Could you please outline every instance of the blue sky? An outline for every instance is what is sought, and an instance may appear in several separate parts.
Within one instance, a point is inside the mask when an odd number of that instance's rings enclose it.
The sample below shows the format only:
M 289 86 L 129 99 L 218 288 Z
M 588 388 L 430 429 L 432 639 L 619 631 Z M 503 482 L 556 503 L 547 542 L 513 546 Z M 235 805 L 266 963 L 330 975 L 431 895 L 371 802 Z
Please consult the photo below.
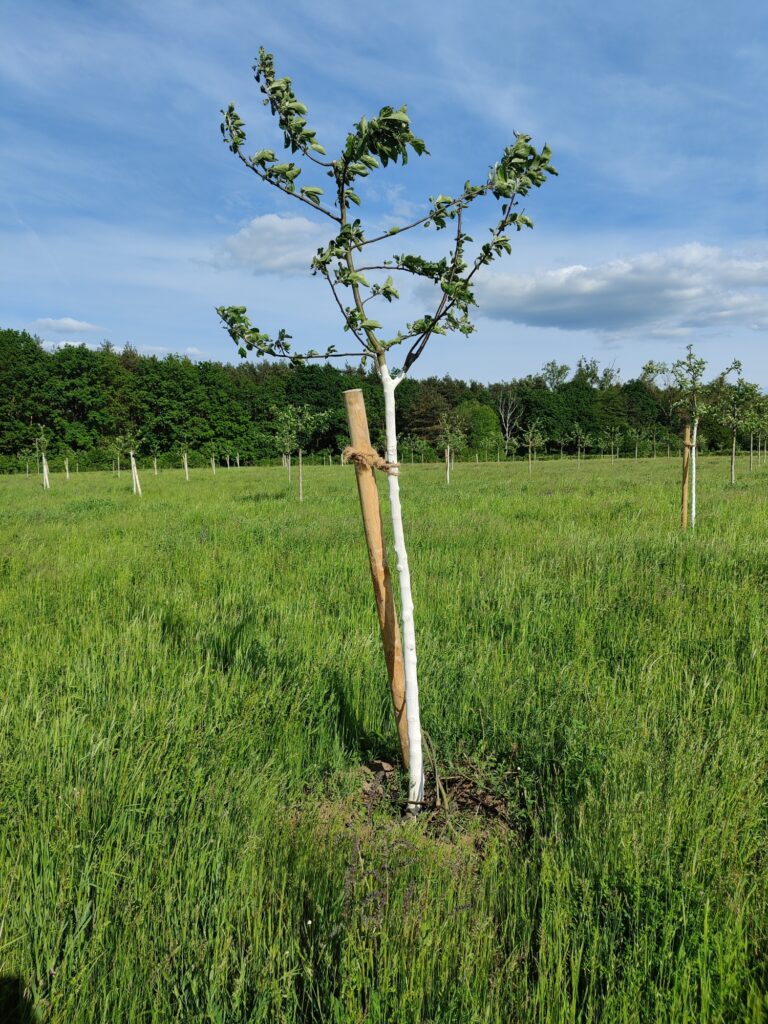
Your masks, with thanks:
M 739 355 L 749 376 L 768 388 L 768 5 L 756 2 L 553 2 L 535 5 L 457 3 L 243 2 L 0 0 L 0 325 L 32 330 L 50 343 L 131 343 L 141 351 L 235 360 L 236 352 L 213 312 L 217 304 L 247 304 L 254 323 L 273 332 L 282 326 L 307 348 L 346 343 L 331 296 L 306 267 L 326 231 L 322 218 L 257 181 L 226 149 L 219 134 L 220 108 L 233 100 L 247 123 L 249 147 L 276 146 L 279 139 L 252 77 L 251 66 L 260 44 L 274 52 L 279 74 L 289 74 L 329 155 L 340 146 L 351 123 L 385 104 L 408 104 L 415 131 L 425 139 L 432 155 L 370 177 L 363 192 L 366 215 L 374 226 L 402 223 L 438 192 L 455 194 L 467 178 L 480 181 L 517 129 L 549 143 L 560 175 L 526 200 L 536 230 L 516 236 L 512 255 L 489 271 L 478 290 L 481 308 L 473 338 L 434 339 L 413 372 L 500 380 L 531 373 L 551 358 L 573 365 L 582 354 L 616 366 L 627 380 L 650 358 L 674 360 L 691 341 L 716 371 Z M 405 289 L 401 319 L 426 311 L 423 295 Z M 422 231 L 413 243 L 426 254 L 439 253 L 448 240 Z M 479 239 L 493 214 L 487 207 L 472 223 Z

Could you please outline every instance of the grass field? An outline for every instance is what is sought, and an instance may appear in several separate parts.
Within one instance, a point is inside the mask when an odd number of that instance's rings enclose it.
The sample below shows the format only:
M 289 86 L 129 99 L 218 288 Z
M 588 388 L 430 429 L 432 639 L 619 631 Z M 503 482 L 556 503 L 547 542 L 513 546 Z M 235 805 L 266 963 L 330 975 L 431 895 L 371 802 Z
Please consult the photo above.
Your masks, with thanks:
M 54 475 L 47 495 L 34 477 L 0 478 L 0 994 L 8 1021 L 94 1022 L 442 1022 L 756 1022 L 768 1020 L 768 469 L 739 467 L 740 483 L 730 488 L 726 460 L 701 462 L 699 522 L 695 536 L 678 530 L 678 462 L 662 460 L 541 461 L 534 466 L 458 465 L 448 489 L 439 467 L 403 468 L 404 509 L 413 570 L 424 720 L 444 776 L 465 786 L 475 801 L 410 822 L 400 820 L 396 797 L 362 767 L 374 757 L 395 761 L 397 749 L 352 469 L 317 467 L 306 470 L 304 503 L 293 500 L 281 469 L 203 470 L 142 475 L 144 499 L 132 497 L 129 474 Z M 14 1010 L 17 985 L 29 994 Z

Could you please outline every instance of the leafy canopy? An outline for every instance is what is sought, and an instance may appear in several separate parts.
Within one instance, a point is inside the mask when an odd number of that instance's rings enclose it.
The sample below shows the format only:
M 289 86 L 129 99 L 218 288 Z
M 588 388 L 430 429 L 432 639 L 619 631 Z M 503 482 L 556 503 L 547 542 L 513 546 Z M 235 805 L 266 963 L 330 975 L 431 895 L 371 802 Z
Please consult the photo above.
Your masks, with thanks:
M 253 70 L 265 102 L 283 134 L 284 157 L 266 148 L 248 154 L 245 124 L 232 103 L 222 113 L 221 134 L 232 153 L 262 181 L 314 209 L 334 224 L 332 236 L 312 259 L 312 271 L 327 280 L 343 318 L 345 329 L 360 345 L 355 353 L 339 353 L 332 344 L 323 351 L 292 352 L 291 337 L 283 328 L 274 336 L 252 324 L 244 306 L 219 307 L 217 311 L 242 356 L 253 350 L 259 355 L 283 357 L 295 363 L 310 359 L 359 355 L 383 365 L 388 348 L 404 343 L 408 345 L 401 376 L 406 373 L 432 336 L 457 331 L 467 335 L 474 331 L 470 310 L 477 305 L 473 283 L 478 270 L 511 251 L 511 233 L 534 225 L 519 205 L 519 200 L 555 173 L 548 145 L 537 151 L 528 135 L 517 134 L 481 183 L 466 181 L 459 195 L 431 196 L 425 213 L 408 225 L 391 227 L 383 233 L 369 238 L 360 219 L 351 212 L 362 204 L 355 183 L 390 162 L 406 164 L 410 153 L 427 154 L 425 143 L 413 133 L 406 107 L 384 106 L 375 117 L 361 117 L 348 134 L 338 157 L 330 159 L 307 120 L 308 108 L 296 97 L 290 77 L 277 77 L 273 56 L 261 48 Z M 369 303 L 376 301 L 392 304 L 400 298 L 394 276 L 404 274 L 433 283 L 437 289 L 436 305 L 386 338 L 381 324 L 370 312 Z M 437 260 L 404 253 L 357 262 L 374 246 L 420 226 L 438 231 L 451 227 L 452 240 L 447 255 Z M 473 241 L 463 228 L 467 208 L 484 196 L 502 203 L 485 242 L 469 251 Z M 306 170 L 316 177 L 312 182 L 299 184 Z M 319 181 L 330 178 L 330 200 Z

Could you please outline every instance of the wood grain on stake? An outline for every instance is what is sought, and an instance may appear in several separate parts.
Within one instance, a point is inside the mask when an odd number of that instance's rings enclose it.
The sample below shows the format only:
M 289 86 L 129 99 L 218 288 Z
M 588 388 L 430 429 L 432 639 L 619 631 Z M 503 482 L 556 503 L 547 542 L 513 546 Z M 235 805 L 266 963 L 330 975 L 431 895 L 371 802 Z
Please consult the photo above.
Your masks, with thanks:
M 404 766 L 409 767 L 408 727 L 405 710 L 405 681 L 402 646 L 389 567 L 386 555 L 378 489 L 373 469 L 364 459 L 355 460 L 355 469 L 376 604 Z M 370 439 L 363 394 L 359 388 L 344 392 L 350 434 L 351 448 L 356 451 L 373 454 Z

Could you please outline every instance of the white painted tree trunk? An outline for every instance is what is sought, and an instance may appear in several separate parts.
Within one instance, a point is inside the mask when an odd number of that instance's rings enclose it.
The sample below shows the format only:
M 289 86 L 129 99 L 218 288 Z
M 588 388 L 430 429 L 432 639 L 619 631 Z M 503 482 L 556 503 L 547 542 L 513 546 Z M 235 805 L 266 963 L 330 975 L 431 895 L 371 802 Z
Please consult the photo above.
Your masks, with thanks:
M 424 796 L 424 781 L 414 614 L 410 572 L 404 535 L 399 484 L 399 469 L 395 468 L 387 474 L 390 509 L 397 570 L 400 588 L 402 633 L 409 747 L 410 753 L 409 778 L 409 811 L 415 815 L 420 811 Z M 384 394 L 385 417 L 387 448 L 387 462 L 397 464 L 397 447 L 395 393 L 397 383 L 390 375 L 383 356 L 378 366 Z
M 183 469 L 184 469 L 185 479 L 188 483 L 189 477 L 188 458 L 185 450 L 182 454 Z
M 292 470 L 291 457 L 290 453 L 286 456 L 288 476 L 288 482 L 290 486 L 291 480 L 291 474 Z
M 153 467 L 154 475 L 157 476 L 158 474 L 157 457 L 153 455 Z
M 450 446 L 446 446 L 444 457 L 445 458 L 446 478 L 446 484 L 450 485 L 451 465 L 451 451 Z
M 730 481 L 733 486 L 735 484 L 736 474 L 736 432 L 734 428 L 732 435 L 731 463 L 730 468 Z
M 750 448 L 749 469 L 751 473 L 753 471 L 754 453 L 754 434 L 750 432 Z
M 121 468 L 120 463 L 120 457 L 118 453 L 117 458 L 117 476 L 120 477 Z
M 132 476 L 133 494 L 142 497 L 142 492 L 136 461 L 132 450 L 130 453 L 130 461 Z
M 66 457 L 64 461 L 65 473 L 65 477 L 67 481 L 70 479 L 69 465 L 69 461 Z
M 697 448 L 698 418 L 695 418 L 693 425 L 691 451 L 691 463 L 690 467 L 691 475 L 691 495 L 690 518 L 691 529 L 695 528 L 697 507 L 697 493 L 696 482 L 697 476 L 696 472 L 697 466 Z
M 29 465 L 29 459 L 27 459 L 26 462 L 26 475 L 28 478 L 30 474 Z
M 46 456 L 43 452 L 42 459 L 43 483 L 43 489 L 50 489 L 49 470 Z
M 216 472 L 216 468 L 215 455 L 211 455 L 211 461 L 210 459 L 213 475 L 215 476 Z
M 236 453 L 236 468 L 240 469 L 240 464 L 239 453 Z
M 226 461 L 227 469 L 230 469 L 230 457 L 228 453 L 225 456 Z
M 299 500 L 303 502 L 303 470 L 302 451 L 300 448 L 298 453 L 299 463 Z

